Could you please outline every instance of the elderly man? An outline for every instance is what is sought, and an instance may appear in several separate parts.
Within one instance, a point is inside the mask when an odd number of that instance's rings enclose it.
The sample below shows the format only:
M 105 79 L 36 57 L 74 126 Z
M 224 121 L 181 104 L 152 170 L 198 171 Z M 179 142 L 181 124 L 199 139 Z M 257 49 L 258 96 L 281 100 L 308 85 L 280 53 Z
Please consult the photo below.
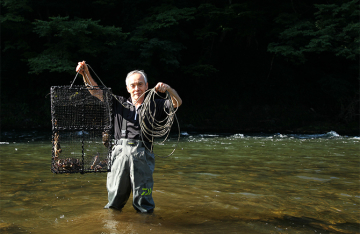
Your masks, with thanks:
M 126 81 L 127 90 L 130 94 L 130 98 L 127 99 L 121 96 L 113 96 L 113 116 L 115 145 L 112 152 L 112 163 L 111 172 L 108 173 L 107 178 L 108 204 L 104 208 L 113 208 L 121 210 L 126 203 L 132 190 L 133 196 L 133 206 L 138 212 L 147 213 L 152 213 L 155 207 L 152 196 L 153 182 L 153 173 L 155 166 L 154 154 L 148 149 L 151 149 L 151 142 L 146 141 L 146 137 L 140 136 L 143 134 L 140 127 L 138 113 L 144 101 L 145 95 L 143 95 L 148 88 L 148 84 L 146 75 L 143 71 L 135 70 L 127 74 Z M 155 113 L 155 119 L 163 120 L 171 104 L 175 107 L 179 107 L 183 102 L 175 90 L 165 83 L 160 82 L 155 86 L 155 90 L 162 93 L 169 92 L 171 96 L 172 104 L 169 100 L 159 99 L 154 99 L 155 103 L 149 106 L 153 109 L 151 113 Z M 87 66 L 84 61 L 78 63 L 76 70 L 82 75 L 86 86 L 96 87 L 97 85 L 90 74 Z M 89 89 L 90 93 L 103 101 L 101 89 Z

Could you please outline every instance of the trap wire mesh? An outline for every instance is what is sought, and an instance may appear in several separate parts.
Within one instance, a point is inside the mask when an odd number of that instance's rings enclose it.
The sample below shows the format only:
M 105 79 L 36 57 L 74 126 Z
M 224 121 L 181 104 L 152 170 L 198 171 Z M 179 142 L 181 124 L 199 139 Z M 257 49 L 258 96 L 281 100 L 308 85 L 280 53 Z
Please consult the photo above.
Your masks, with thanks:
M 83 86 L 51 86 L 51 106 L 52 128 L 52 156 L 51 171 L 54 173 L 77 173 L 106 172 L 110 171 L 111 163 L 112 115 L 111 89 L 102 87 L 87 88 Z M 97 91 L 102 90 L 102 100 L 92 95 L 89 91 Z

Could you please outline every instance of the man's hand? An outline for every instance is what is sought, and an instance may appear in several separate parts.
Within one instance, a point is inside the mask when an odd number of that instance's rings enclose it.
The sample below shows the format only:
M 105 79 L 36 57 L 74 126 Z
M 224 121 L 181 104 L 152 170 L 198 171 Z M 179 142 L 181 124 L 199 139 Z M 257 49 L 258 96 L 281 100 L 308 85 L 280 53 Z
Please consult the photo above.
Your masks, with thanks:
M 182 101 L 177 92 L 172 88 L 168 85 L 164 83 L 160 82 L 155 86 L 155 90 L 158 92 L 165 93 L 167 91 L 169 92 L 172 100 L 173 105 L 175 108 L 179 107 L 182 103 Z
M 83 62 L 78 62 L 78 64 L 76 68 L 76 72 L 80 73 L 83 77 L 83 82 L 84 80 L 85 85 L 89 90 L 90 94 L 96 97 L 101 101 L 103 101 L 103 92 L 98 86 L 96 82 L 95 82 L 90 74 L 88 67 L 85 61 L 81 61 Z
M 155 86 L 155 90 L 158 92 L 165 93 L 170 87 L 170 86 L 164 83 L 160 82 Z
M 84 76 L 86 71 L 87 75 L 89 71 L 85 61 L 81 61 L 83 62 L 78 62 L 78 66 L 76 68 L 76 72 L 77 72 Z

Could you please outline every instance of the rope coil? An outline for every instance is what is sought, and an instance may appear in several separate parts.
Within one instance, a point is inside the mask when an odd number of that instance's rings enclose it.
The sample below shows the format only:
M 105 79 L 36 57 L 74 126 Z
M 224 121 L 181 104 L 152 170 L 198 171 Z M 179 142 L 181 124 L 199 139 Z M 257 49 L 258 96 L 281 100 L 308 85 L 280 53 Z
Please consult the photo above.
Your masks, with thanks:
M 178 130 L 178 140 L 176 145 L 172 152 L 168 155 L 161 158 L 166 158 L 172 155 L 175 151 L 179 142 L 180 138 L 180 128 L 176 114 L 178 108 L 174 108 L 172 103 L 172 99 L 170 93 L 166 91 L 166 97 L 164 98 L 159 95 L 154 88 L 146 91 L 143 95 L 148 94 L 144 100 L 143 105 L 139 113 L 139 122 L 141 130 L 143 134 L 141 134 L 142 140 L 144 143 L 144 137 L 150 142 L 154 144 L 161 144 L 165 142 L 169 137 L 172 126 L 176 119 Z M 155 118 L 156 114 L 156 106 L 155 97 L 158 96 L 169 101 L 171 104 L 168 113 L 165 108 L 165 106 L 163 110 L 166 114 L 166 118 L 162 120 L 158 120 Z M 158 143 L 154 141 L 154 138 L 160 138 L 165 136 L 164 140 Z M 155 106 L 154 111 L 152 114 L 150 106 L 152 102 Z M 146 122 L 151 123 L 151 128 L 147 126 Z M 160 157 L 162 156 L 157 155 L 154 153 L 156 156 Z M 152 149 L 147 149 L 152 152 Z M 175 98 L 173 99 L 177 102 Z

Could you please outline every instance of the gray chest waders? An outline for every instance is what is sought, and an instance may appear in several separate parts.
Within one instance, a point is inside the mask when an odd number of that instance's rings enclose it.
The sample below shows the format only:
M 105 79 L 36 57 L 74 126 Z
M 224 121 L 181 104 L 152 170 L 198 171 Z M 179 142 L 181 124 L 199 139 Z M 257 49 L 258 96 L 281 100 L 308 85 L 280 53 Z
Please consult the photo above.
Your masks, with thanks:
M 152 197 L 153 183 L 153 177 L 152 175 L 154 170 L 155 164 L 154 154 L 145 148 L 141 140 L 136 140 L 126 139 L 127 135 L 126 127 L 127 123 L 126 118 L 130 110 L 124 107 L 121 131 L 121 139 L 117 140 L 112 152 L 112 165 L 111 172 L 108 173 L 107 178 L 108 204 L 103 208 L 109 208 L 122 209 L 126 203 L 132 190 L 133 194 L 133 206 L 138 212 L 151 213 L 155 207 L 155 205 Z

